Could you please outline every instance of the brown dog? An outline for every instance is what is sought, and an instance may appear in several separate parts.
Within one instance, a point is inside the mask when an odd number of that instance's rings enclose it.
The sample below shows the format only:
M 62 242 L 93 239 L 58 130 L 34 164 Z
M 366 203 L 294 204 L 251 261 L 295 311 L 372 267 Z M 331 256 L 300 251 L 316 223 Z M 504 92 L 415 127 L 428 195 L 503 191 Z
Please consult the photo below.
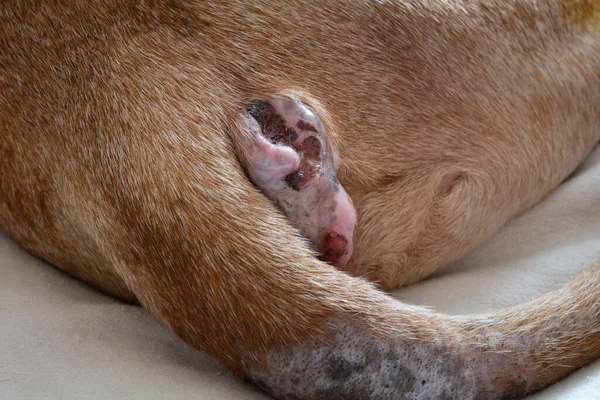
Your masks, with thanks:
M 600 355 L 600 260 L 566 287 L 539 300 L 486 317 L 452 318 L 393 301 L 357 275 L 387 288 L 419 280 L 483 242 L 511 217 L 540 200 L 572 171 L 600 139 L 600 2 L 596 0 L 470 0 L 246 2 L 66 0 L 53 2 L 9 2 L 0 6 L 0 227 L 35 254 L 112 295 L 142 304 L 187 342 L 214 355 L 234 371 L 281 398 L 512 398 L 536 391 Z M 314 152 L 319 167 L 332 172 L 339 161 L 337 177 L 357 208 L 358 222 L 352 248 L 314 238 L 294 221 L 295 209 L 257 183 L 249 147 L 262 143 L 262 154 L 273 155 L 286 146 L 302 155 L 293 163 L 298 172 L 307 158 L 293 139 L 259 142 L 264 126 L 249 105 L 260 99 L 276 105 L 288 98 L 319 119 L 319 152 Z M 323 261 L 299 233 L 304 232 L 323 256 L 330 250 L 345 273 Z M 341 200 L 334 177 L 318 191 Z M 304 182 L 296 171 L 285 183 L 300 194 Z M 352 221 L 339 230 L 332 219 L 327 232 L 347 232 Z M 324 208 L 315 208 L 321 222 Z

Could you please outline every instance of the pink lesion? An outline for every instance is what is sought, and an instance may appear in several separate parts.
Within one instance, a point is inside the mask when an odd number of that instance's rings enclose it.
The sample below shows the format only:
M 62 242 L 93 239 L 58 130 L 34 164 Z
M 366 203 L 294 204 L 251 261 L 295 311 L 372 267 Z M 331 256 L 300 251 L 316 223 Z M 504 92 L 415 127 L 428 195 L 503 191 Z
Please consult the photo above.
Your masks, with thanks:
M 323 251 L 323 259 L 327 261 L 336 261 L 347 255 L 349 249 L 348 238 L 342 234 L 335 232 L 328 232 L 325 236 L 324 240 Z
M 313 132 L 318 133 L 317 129 L 311 124 L 309 122 L 302 120 L 298 120 L 297 124 L 296 122 L 296 127 L 299 129 Z
M 245 167 L 252 181 L 270 198 L 276 202 L 285 213 L 292 224 L 312 241 L 324 260 L 340 265 L 347 262 L 352 252 L 352 242 L 356 219 L 356 215 L 351 201 L 335 177 L 332 155 L 327 150 L 325 130 L 319 118 L 300 102 L 288 97 L 280 97 L 267 101 L 261 100 L 251 103 L 247 108 L 247 126 L 254 131 L 253 139 L 241 141 L 247 153 Z

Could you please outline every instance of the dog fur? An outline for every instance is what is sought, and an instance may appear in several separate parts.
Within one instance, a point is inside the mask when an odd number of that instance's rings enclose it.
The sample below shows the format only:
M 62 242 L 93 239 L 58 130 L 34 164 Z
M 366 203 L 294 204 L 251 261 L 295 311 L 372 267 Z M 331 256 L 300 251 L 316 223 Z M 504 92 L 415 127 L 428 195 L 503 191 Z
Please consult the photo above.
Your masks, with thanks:
M 73 0 L 31 1 L 0 4 L 0 227 L 36 255 L 113 296 L 143 305 L 185 341 L 217 357 L 235 372 L 280 398 L 514 398 L 536 391 L 600 355 L 600 260 L 562 289 L 529 303 L 487 316 L 457 319 L 394 301 L 373 286 L 386 289 L 420 280 L 490 237 L 510 218 L 538 202 L 574 170 L 600 138 L 600 3 L 596 0 L 469 0 L 246 2 Z M 279 210 L 248 180 L 241 163 L 239 114 L 251 100 L 293 94 L 322 119 L 330 145 L 339 152 L 338 178 L 354 202 L 359 217 L 353 256 L 342 272 L 321 261 Z

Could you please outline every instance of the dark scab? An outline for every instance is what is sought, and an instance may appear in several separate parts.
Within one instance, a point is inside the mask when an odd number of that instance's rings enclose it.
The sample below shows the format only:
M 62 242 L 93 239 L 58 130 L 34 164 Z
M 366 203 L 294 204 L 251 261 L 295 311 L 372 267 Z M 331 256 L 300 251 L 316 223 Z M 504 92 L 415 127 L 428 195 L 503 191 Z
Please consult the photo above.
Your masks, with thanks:
M 289 174 L 285 177 L 285 181 L 291 189 L 298 191 L 300 190 L 317 176 L 321 170 L 319 164 L 315 163 L 308 159 L 303 158 L 297 171 L 293 172 Z
M 270 139 L 272 143 L 281 144 L 290 144 L 288 138 L 289 136 L 286 132 L 285 120 L 278 114 L 272 104 L 267 101 L 262 100 L 258 100 L 250 103 L 247 108 L 248 114 L 254 118 L 258 122 L 263 134 L 266 138 Z
M 333 261 L 337 260 L 342 257 L 348 253 L 348 240 L 345 236 L 338 233 L 329 233 L 325 235 L 324 242 L 323 258 L 329 261 Z M 367 361 L 372 363 L 372 357 L 369 357 Z
M 300 183 L 302 180 L 303 176 L 301 172 L 298 171 L 293 173 L 288 174 L 285 178 L 285 181 L 289 187 L 296 191 L 300 191 Z
M 247 107 L 247 112 L 262 126 L 267 118 L 267 114 L 274 112 L 274 110 L 268 102 L 262 100 L 258 100 L 250 103 Z
M 320 160 L 321 147 L 321 143 L 318 138 L 312 136 L 308 136 L 302 143 L 299 148 L 303 153 L 305 157 L 316 160 Z
M 288 143 L 286 144 L 290 145 L 294 142 L 296 141 L 297 135 L 294 129 L 290 128 L 286 128 L 285 131 L 286 136 L 287 140 Z
M 306 121 L 302 120 L 298 120 L 297 124 L 296 125 L 297 128 L 302 130 L 309 131 L 313 132 L 318 133 L 317 129 L 310 123 Z

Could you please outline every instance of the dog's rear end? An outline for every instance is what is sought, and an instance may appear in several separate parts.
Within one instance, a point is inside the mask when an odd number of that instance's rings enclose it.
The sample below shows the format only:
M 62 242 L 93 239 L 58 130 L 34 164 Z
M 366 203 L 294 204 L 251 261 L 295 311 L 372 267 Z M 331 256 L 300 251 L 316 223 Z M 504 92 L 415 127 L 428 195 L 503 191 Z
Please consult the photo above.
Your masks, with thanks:
M 342 60 L 357 67 L 378 65 L 374 57 L 383 57 L 387 47 L 403 47 L 394 41 L 357 46 L 351 39 L 366 29 L 411 31 L 380 5 L 322 4 L 261 7 L 256 4 L 204 5 L 196 2 L 130 6 L 107 0 L 93 6 L 77 1 L 61 5 L 3 5 L 0 32 L 0 129 L 3 139 L 0 143 L 0 226 L 29 250 L 66 271 L 117 297 L 142 304 L 187 342 L 216 356 L 235 372 L 282 398 L 395 398 L 488 398 L 520 396 L 541 388 L 600 355 L 600 262 L 595 264 L 566 287 L 539 300 L 488 317 L 456 319 L 397 303 L 361 279 L 351 277 L 320 260 L 277 208 L 248 179 L 238 157 L 236 118 L 251 100 L 269 98 L 291 88 L 303 91 L 326 123 L 342 131 L 358 130 L 338 119 L 340 104 L 349 105 L 383 89 L 384 80 L 358 82 L 339 73 Z M 561 30 L 579 29 L 582 40 L 580 76 L 598 85 L 599 41 L 596 35 L 598 2 L 521 1 L 504 6 L 509 15 L 538 5 L 541 13 L 561 15 L 564 24 L 542 34 L 560 35 Z M 286 31 L 271 25 L 290 16 L 305 22 L 297 31 L 273 38 L 267 33 Z M 327 82 L 355 86 L 356 98 L 339 99 L 325 90 Z M 598 137 L 598 128 L 580 140 L 578 159 Z M 330 35 L 337 30 L 340 47 L 322 47 L 317 38 Z M 316 42 L 307 44 L 305 53 L 293 45 L 302 31 Z M 392 103 L 371 109 L 384 126 Z M 406 51 L 427 51 L 416 44 L 428 38 L 405 38 Z M 247 47 L 226 38 L 257 33 Z M 447 13 L 434 3 L 414 10 Z M 306 64 L 282 66 L 289 59 L 304 59 Z M 591 100 L 599 98 L 598 89 L 588 89 Z M 332 135 L 329 139 L 335 146 L 344 139 Z M 341 174 L 353 175 L 352 168 L 345 166 Z M 271 64 L 256 49 L 265 49 Z M 486 6 L 473 1 L 464 7 Z M 411 71 L 416 77 L 429 71 Z M 586 124 L 597 122 L 597 113 Z

